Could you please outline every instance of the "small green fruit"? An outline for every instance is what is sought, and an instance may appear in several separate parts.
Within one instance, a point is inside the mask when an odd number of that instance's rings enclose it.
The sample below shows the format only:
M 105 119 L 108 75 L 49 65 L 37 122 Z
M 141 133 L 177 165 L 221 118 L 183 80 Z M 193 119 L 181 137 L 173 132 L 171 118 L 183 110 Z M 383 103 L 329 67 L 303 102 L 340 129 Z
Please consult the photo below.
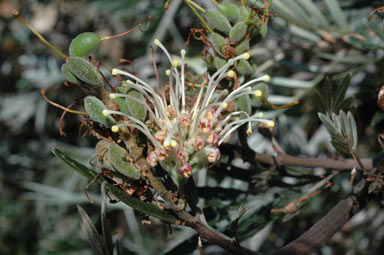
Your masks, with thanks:
M 82 81 L 77 78 L 73 75 L 68 66 L 66 63 L 64 63 L 61 68 L 61 70 L 64 76 L 67 81 L 73 84 L 81 85 Z
M 69 51 L 70 56 L 88 57 L 89 56 L 99 47 L 101 40 L 100 36 L 92 32 L 86 32 L 76 36 L 71 42 L 70 44 Z

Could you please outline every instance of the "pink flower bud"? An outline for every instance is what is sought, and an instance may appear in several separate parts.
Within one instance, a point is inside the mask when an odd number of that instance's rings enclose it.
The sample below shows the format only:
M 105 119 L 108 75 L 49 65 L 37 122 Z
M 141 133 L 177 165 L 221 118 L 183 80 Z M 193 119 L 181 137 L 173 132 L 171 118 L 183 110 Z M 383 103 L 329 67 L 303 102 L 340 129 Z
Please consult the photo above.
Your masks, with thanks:
M 156 132 L 154 138 L 155 136 L 155 139 L 161 143 L 163 143 L 166 137 L 166 131 L 163 131 L 161 130 Z
M 213 163 L 217 163 L 215 162 L 219 161 L 220 157 L 220 150 L 217 148 L 211 148 L 211 151 L 209 152 L 207 157 L 208 161 L 208 162 Z
M 167 152 L 163 150 L 156 150 L 156 153 L 155 151 L 158 160 L 162 160 L 161 161 L 166 159 L 168 156 Z
M 218 143 L 219 139 L 219 134 L 217 132 L 213 131 L 212 130 L 211 135 L 210 133 L 207 139 L 207 142 L 211 144 L 216 145 Z
M 184 113 L 182 113 L 181 116 L 180 126 L 184 128 L 189 126 L 190 124 L 190 118 L 188 114 Z
M 206 112 L 206 117 L 208 120 L 212 120 L 216 113 L 215 109 L 213 108 L 209 108 L 211 109 Z
M 184 162 L 183 166 L 179 168 L 179 172 L 181 176 L 185 178 L 189 178 L 192 174 L 192 169 L 191 165 L 185 162 Z
M 206 133 L 210 132 L 211 128 L 210 123 L 208 118 L 202 118 L 200 121 L 200 128 L 201 132 L 206 134 Z
M 199 137 L 195 137 L 194 146 L 197 151 L 201 150 L 204 146 L 204 140 L 203 138 L 198 136 Z
M 151 167 L 155 167 L 157 164 L 157 156 L 155 151 L 153 151 L 148 154 L 146 159 L 148 163 Z

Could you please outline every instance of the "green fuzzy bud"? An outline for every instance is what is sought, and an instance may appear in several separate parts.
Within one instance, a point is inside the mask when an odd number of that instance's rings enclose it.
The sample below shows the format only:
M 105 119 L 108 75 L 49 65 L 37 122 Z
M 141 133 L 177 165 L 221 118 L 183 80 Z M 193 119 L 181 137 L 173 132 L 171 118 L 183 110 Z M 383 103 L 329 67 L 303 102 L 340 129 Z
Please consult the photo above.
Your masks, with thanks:
M 229 2 L 225 2 L 218 5 L 217 7 L 220 13 L 221 13 L 226 17 L 227 17 L 230 22 L 235 23 L 239 18 L 240 12 L 238 6 L 234 4 Z
M 239 55 L 249 50 L 250 46 L 249 44 L 249 40 L 243 40 L 243 41 L 239 43 L 239 44 L 235 46 L 235 50 L 237 54 L 238 55 Z
M 77 78 L 73 75 L 68 66 L 66 63 L 64 63 L 61 68 L 61 71 L 67 81 L 73 84 L 81 85 L 82 81 Z
M 209 25 L 213 27 L 215 29 L 228 35 L 231 29 L 231 27 L 230 23 L 226 17 L 224 15 L 217 11 L 207 11 L 206 14 L 207 21 Z
M 88 57 L 89 56 L 99 47 L 101 40 L 100 36 L 92 32 L 86 32 L 76 36 L 71 42 L 70 44 L 69 51 L 70 56 Z
M 224 59 L 218 56 L 217 55 L 214 59 L 214 63 L 217 71 L 219 69 L 226 64 L 227 61 Z
M 250 64 L 247 60 L 242 59 L 242 60 L 239 61 L 236 67 L 236 71 L 237 71 L 239 75 L 246 76 L 248 76 L 252 74 L 252 68 Z
M 108 152 L 110 161 L 114 169 L 125 176 L 129 177 L 131 179 L 136 180 L 140 179 L 141 175 L 139 170 L 133 165 L 132 165 L 126 152 L 124 149 L 115 143 L 110 143 L 109 146 Z
M 213 33 L 212 36 L 212 43 L 215 50 L 220 56 L 224 57 L 225 50 L 227 46 L 227 42 L 224 37 L 220 35 L 217 33 Z
M 247 30 L 248 26 L 246 25 L 244 21 L 240 22 L 239 22 L 235 25 L 232 28 L 229 35 L 231 42 L 238 42 L 242 40 L 245 36 L 247 34 Z
M 91 88 L 96 89 L 102 86 L 103 85 L 103 81 L 102 77 L 99 73 L 95 66 L 93 66 L 90 62 L 85 59 L 81 57 L 69 57 L 65 59 L 71 73 L 76 77 L 91 87 Z
M 114 124 L 115 120 L 110 116 L 104 116 L 102 111 L 107 109 L 107 108 L 101 100 L 93 96 L 87 96 L 84 100 L 84 106 L 86 111 L 91 119 L 96 122 L 100 123 L 107 127 L 111 127 Z

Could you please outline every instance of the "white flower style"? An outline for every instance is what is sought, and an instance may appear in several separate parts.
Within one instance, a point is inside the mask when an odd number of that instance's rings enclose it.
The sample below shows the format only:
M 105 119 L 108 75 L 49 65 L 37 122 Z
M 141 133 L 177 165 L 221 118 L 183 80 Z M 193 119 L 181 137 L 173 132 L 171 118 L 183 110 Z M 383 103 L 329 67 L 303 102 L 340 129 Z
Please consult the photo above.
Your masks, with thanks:
M 267 75 L 248 81 L 232 91 L 218 89 L 219 82 L 226 78 L 234 76 L 234 71 L 228 69 L 237 61 L 243 59 L 249 59 L 250 55 L 245 53 L 228 60 L 226 64 L 211 76 L 207 74 L 207 79 L 200 85 L 200 89 L 193 103 L 186 103 L 185 60 L 186 51 L 181 49 L 181 63 L 172 57 L 157 38 L 153 43 L 165 53 L 171 64 L 171 68 L 165 72 L 169 77 L 169 91 L 156 92 L 153 87 L 134 75 L 118 69 L 113 69 L 111 74 L 125 76 L 131 79 L 123 82 L 123 86 L 128 86 L 139 91 L 146 99 L 140 100 L 125 94 L 117 93 L 111 93 L 109 98 L 114 99 L 118 97 L 129 98 L 146 107 L 148 120 L 144 122 L 119 111 L 107 110 L 102 111 L 105 116 L 112 114 L 123 116 L 125 121 L 112 127 L 112 132 L 119 132 L 120 128 L 124 126 L 136 128 L 148 138 L 154 149 L 148 153 L 147 158 L 149 165 L 153 167 L 160 163 L 162 167 L 173 175 L 178 172 L 181 177 L 188 178 L 192 173 L 192 169 L 198 169 L 205 165 L 212 165 L 218 163 L 220 159 L 219 145 L 229 140 L 231 134 L 244 123 L 248 123 L 248 134 L 252 133 L 251 122 L 262 122 L 270 127 L 274 127 L 274 121 L 263 119 L 263 114 L 259 113 L 249 116 L 247 112 L 239 111 L 230 112 L 225 111 L 229 103 L 244 95 L 262 96 L 262 90 L 252 90 L 251 85 L 262 81 L 267 82 L 271 78 Z

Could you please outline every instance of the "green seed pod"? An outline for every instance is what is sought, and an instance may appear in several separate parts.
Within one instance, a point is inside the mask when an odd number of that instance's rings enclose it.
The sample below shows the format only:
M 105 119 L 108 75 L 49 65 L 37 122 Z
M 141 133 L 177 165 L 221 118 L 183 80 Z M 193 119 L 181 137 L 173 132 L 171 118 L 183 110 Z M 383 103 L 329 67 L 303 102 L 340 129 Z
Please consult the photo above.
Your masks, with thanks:
M 73 84 L 81 85 L 82 82 L 72 74 L 72 73 L 69 69 L 68 65 L 65 63 L 64 63 L 61 68 L 62 73 L 67 81 Z
M 239 75 L 246 76 L 248 76 L 252 74 L 252 68 L 250 64 L 247 60 L 242 59 L 242 60 L 239 61 L 236 67 L 236 71 L 237 71 Z
M 126 152 L 124 149 L 115 143 L 110 143 L 109 146 L 108 152 L 110 161 L 114 169 L 125 176 L 129 177 L 131 179 L 136 180 L 140 179 L 141 175 L 139 170 L 133 165 L 132 165 Z
M 249 40 L 243 40 L 243 41 L 239 43 L 239 44 L 235 46 L 236 53 L 239 55 L 249 50 L 250 46 L 249 44 Z
M 100 36 L 92 32 L 86 32 L 78 35 L 71 41 L 69 48 L 69 52 L 70 56 L 88 57 L 89 56 L 99 47 L 101 40 Z
M 245 23 L 244 21 L 240 22 L 239 22 L 235 25 L 232 28 L 229 35 L 231 42 L 239 42 L 244 38 L 247 33 L 247 29 L 248 27 Z
M 65 60 L 72 74 L 79 79 L 89 85 L 90 88 L 96 89 L 102 86 L 103 82 L 102 76 L 100 75 L 95 66 L 93 66 L 90 62 L 85 59 L 81 57 L 69 57 Z
M 220 13 L 221 13 L 226 17 L 227 17 L 230 22 L 235 23 L 239 18 L 239 10 L 238 6 L 234 4 L 229 2 L 225 2 L 218 5 L 217 7 Z
M 251 114 L 251 101 L 249 95 L 244 95 L 235 100 L 235 106 L 237 111 L 243 111 L 249 114 Z
M 217 11 L 207 11 L 206 14 L 207 21 L 213 28 L 226 34 L 227 35 L 228 35 L 231 29 L 231 27 L 230 23 L 226 17 L 224 15 Z
M 216 70 L 220 69 L 221 67 L 225 65 L 227 61 L 224 59 L 218 56 L 217 55 L 214 59 L 215 66 Z
M 212 36 L 212 43 L 215 50 L 220 56 L 224 57 L 225 50 L 227 46 L 227 42 L 224 37 L 220 35 L 217 33 L 213 33 Z
M 252 98 L 252 105 L 256 107 L 259 107 L 262 103 L 263 102 L 262 97 L 267 98 L 269 94 L 269 90 L 267 85 L 262 83 L 261 83 L 252 87 L 252 90 L 255 91 L 259 90 L 262 92 L 260 93 L 255 93 L 254 97 L 253 95 Z
M 114 124 L 115 120 L 110 116 L 104 116 L 102 111 L 107 109 L 107 108 L 101 100 L 93 96 L 88 96 L 84 99 L 84 103 L 85 109 L 88 114 L 93 121 L 100 123 L 107 127 L 111 127 Z

